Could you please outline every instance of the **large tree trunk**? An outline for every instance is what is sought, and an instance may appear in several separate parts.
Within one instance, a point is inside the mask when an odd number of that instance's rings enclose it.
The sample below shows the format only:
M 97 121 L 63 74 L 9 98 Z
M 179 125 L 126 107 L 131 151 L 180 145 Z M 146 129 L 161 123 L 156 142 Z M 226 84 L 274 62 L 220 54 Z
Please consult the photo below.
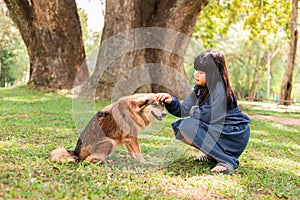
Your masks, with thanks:
M 286 64 L 285 74 L 284 75 L 281 87 L 280 100 L 279 104 L 284 105 L 291 105 L 291 100 L 292 84 L 293 74 L 295 63 L 296 54 L 297 48 L 297 40 L 298 36 L 297 25 L 298 5 L 298 0 L 293 0 L 292 3 L 292 11 L 290 21 L 290 47 L 288 56 Z
M 38 87 L 44 87 L 54 89 L 68 88 L 69 89 L 73 87 L 75 81 L 82 81 L 88 78 L 89 74 L 86 65 L 84 65 L 85 54 L 80 23 L 75 0 L 46 1 L 32 0 L 4 0 L 9 10 L 9 15 L 16 24 L 27 47 L 30 60 L 30 83 Z
M 198 16 L 209 0 L 198 0 L 194 1 L 180 0 L 168 0 L 162 1 L 150 0 L 146 1 L 132 0 L 107 0 L 106 5 L 105 24 L 103 32 L 97 66 L 94 73 L 83 91 L 90 91 L 91 96 L 96 91 L 96 96 L 107 99 L 115 99 L 119 97 L 137 92 L 168 92 L 180 98 L 183 98 L 192 91 L 183 69 L 184 56 Z

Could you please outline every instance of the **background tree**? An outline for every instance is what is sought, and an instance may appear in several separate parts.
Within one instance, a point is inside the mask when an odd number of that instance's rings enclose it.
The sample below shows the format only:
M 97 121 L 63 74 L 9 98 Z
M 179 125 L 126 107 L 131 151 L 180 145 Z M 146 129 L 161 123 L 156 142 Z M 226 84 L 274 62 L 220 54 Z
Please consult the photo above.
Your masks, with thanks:
M 152 27 L 157 27 L 169 29 L 179 32 L 187 36 L 192 35 L 197 18 L 201 11 L 208 1 L 204 0 L 189 1 L 183 0 L 173 0 L 159 1 L 151 0 L 147 1 L 127 0 L 106 0 L 105 23 L 101 40 L 102 45 L 104 41 L 117 34 L 137 28 Z M 170 67 L 181 74 L 185 74 L 183 67 L 183 58 L 173 53 L 158 49 L 141 49 L 130 52 L 125 55 L 119 55 L 122 56 L 109 66 L 104 66 L 108 68 L 101 77 L 100 82 L 97 71 L 101 71 L 101 67 L 96 68 L 86 87 L 94 86 L 96 81 L 98 85 L 97 92 L 97 96 L 103 98 L 110 99 L 114 88 L 120 76 L 126 77 L 131 70 L 136 66 L 144 65 L 147 63 L 157 63 L 161 65 L 165 65 Z M 142 74 L 140 78 L 147 77 L 154 80 L 163 80 L 170 85 L 174 85 L 174 88 L 167 88 L 158 84 L 148 84 L 137 88 L 135 92 L 169 92 L 179 97 L 184 97 L 191 91 L 181 86 L 189 83 L 179 83 L 174 74 L 169 74 L 159 70 L 151 70 L 146 74 Z M 110 47 L 114 46 L 119 49 L 127 46 L 135 38 L 123 38 L 122 43 L 114 44 L 110 44 Z M 103 49 L 101 45 L 98 61 L 99 64 L 103 59 L 102 55 L 107 57 L 110 56 L 107 49 Z M 183 52 L 187 47 L 187 41 L 178 41 L 173 48 L 180 48 Z M 172 38 L 162 38 L 161 43 L 168 43 Z M 93 90 L 90 88 L 84 91 Z
M 25 43 L 30 61 L 30 83 L 39 87 L 48 87 L 53 89 L 70 88 L 74 85 L 75 78 L 77 74 L 77 81 L 84 81 L 88 76 L 88 71 L 85 65 L 82 65 L 85 59 L 85 55 L 80 24 L 76 4 L 74 0 L 49 1 L 27 0 L 5 0 L 5 2 L 9 11 L 9 15 L 16 24 Z M 80 70 L 81 65 L 84 67 Z
M 270 1 L 262 0 L 235 0 L 231 1 L 212 1 L 208 6 L 203 9 L 203 14 L 199 16 L 194 34 L 195 39 L 201 39 L 206 48 L 213 48 L 217 47 L 223 50 L 226 54 L 227 59 L 231 65 L 229 65 L 231 71 L 237 73 L 244 73 L 239 75 L 245 79 L 234 80 L 236 86 L 240 86 L 239 94 L 242 99 L 245 95 L 249 98 L 263 98 L 261 91 L 268 92 L 265 88 L 267 84 L 265 77 L 267 77 L 268 54 L 277 50 L 284 42 L 286 33 L 288 32 L 289 17 L 291 2 L 279 0 Z M 277 57 L 281 56 L 284 57 L 284 48 L 280 48 Z M 231 33 L 228 33 L 233 24 L 238 24 Z M 235 46 L 237 40 L 242 40 L 240 47 Z M 240 50 L 232 49 L 232 46 Z M 271 64 L 275 65 L 276 63 L 272 61 Z M 264 98 L 269 98 L 265 94 Z M 223 39 L 227 40 L 224 43 Z M 242 90 L 244 91 L 242 95 Z
M 86 12 L 81 8 L 79 8 L 78 11 L 81 27 L 84 44 L 86 54 L 88 55 L 92 53 L 95 49 L 95 48 L 99 47 L 99 45 L 101 38 L 101 32 L 95 31 L 91 29 L 88 25 L 88 16 Z
M 285 72 L 282 83 L 280 96 L 280 100 L 284 100 L 279 103 L 282 104 L 287 105 L 291 105 L 291 98 L 292 86 L 293 74 L 295 63 L 297 48 L 298 33 L 297 28 L 298 5 L 298 0 L 292 0 L 292 10 L 290 20 L 290 44 L 288 57 L 287 59 Z
M 83 9 L 79 8 L 78 11 L 82 32 L 85 50 L 87 58 L 87 64 L 90 74 L 92 74 L 95 68 L 95 66 L 98 50 L 99 52 L 99 46 L 101 38 L 101 32 L 95 31 L 88 27 L 88 16 L 86 12 Z
M 14 25 L 10 18 L 6 14 L 3 3 L 4 2 L 0 1 L 0 28 L 1 26 L 0 33 L 0 87 L 10 86 L 11 85 L 22 82 L 26 82 L 27 69 L 29 65 L 28 61 L 28 57 L 26 53 L 26 48 L 21 38 L 17 29 Z
M 286 42 L 285 35 L 275 37 L 271 34 L 267 41 L 273 41 L 266 46 L 261 46 L 257 43 L 251 42 L 249 39 L 250 32 L 242 29 L 243 24 L 239 23 L 231 26 L 227 34 L 217 38 L 220 42 L 216 44 L 216 48 L 221 50 L 226 56 L 227 63 L 231 77 L 231 82 L 234 89 L 237 94 L 239 99 L 254 98 L 266 98 L 268 81 L 267 76 L 268 58 L 269 52 L 276 53 L 273 58 L 269 61 L 272 66 L 270 69 L 270 77 L 273 77 L 270 81 L 270 90 L 273 98 L 275 93 L 280 94 L 280 84 L 278 84 L 282 78 L 284 67 L 285 51 L 282 51 L 287 47 Z M 255 68 L 259 53 L 261 57 L 260 60 L 261 64 L 259 68 Z M 259 76 L 255 74 L 259 72 Z M 255 81 L 258 76 L 260 78 Z

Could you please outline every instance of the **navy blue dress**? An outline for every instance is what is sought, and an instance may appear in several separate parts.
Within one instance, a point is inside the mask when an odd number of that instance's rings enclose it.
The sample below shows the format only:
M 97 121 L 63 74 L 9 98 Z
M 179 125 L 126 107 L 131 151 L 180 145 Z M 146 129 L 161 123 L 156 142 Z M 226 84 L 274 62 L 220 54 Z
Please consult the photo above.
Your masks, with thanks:
M 195 95 L 193 91 L 182 103 L 174 97 L 172 97 L 173 101 L 169 104 L 164 104 L 169 113 L 182 118 L 173 122 L 172 127 L 175 133 L 176 139 L 183 140 L 181 133 L 185 135 L 191 141 L 203 152 L 208 155 L 221 162 L 230 164 L 234 167 L 237 168 L 239 164 L 238 158 L 247 146 L 250 134 L 250 129 L 248 125 L 251 121 L 240 109 L 239 106 L 230 110 L 226 110 L 226 99 L 225 90 L 223 84 L 217 83 L 215 90 L 210 94 L 210 98 L 199 108 L 199 95 Z

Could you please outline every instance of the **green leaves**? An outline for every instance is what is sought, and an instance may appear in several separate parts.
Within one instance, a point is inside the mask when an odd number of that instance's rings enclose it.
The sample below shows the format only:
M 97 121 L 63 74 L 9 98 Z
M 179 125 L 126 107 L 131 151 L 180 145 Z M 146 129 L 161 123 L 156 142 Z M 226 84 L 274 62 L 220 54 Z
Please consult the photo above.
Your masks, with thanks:
M 0 21 L 0 25 L 1 29 L 0 30 L 0 87 L 4 87 L 6 85 L 12 84 L 16 81 L 20 81 L 26 75 L 26 71 L 29 64 L 26 49 L 22 39 L 18 31 L 9 18 L 5 16 L 1 16 Z
M 196 24 L 196 27 L 194 31 L 194 37 L 197 39 L 201 39 L 204 44 L 204 47 L 209 48 L 215 47 L 215 43 L 214 39 L 216 35 L 221 34 L 226 34 L 228 30 L 230 25 L 237 22 L 239 18 L 239 9 L 236 8 L 240 5 L 241 0 L 235 0 L 231 1 L 227 1 L 222 3 L 221 1 L 210 1 L 208 5 L 203 9 Z
M 291 4 L 289 1 L 277 0 L 270 1 L 262 0 L 258 1 L 250 0 L 245 1 L 247 6 L 243 7 L 245 15 L 244 20 L 243 18 L 244 24 L 244 28 L 251 31 L 250 38 L 252 40 L 259 40 L 263 44 L 266 44 L 268 35 L 273 34 L 276 36 L 281 30 L 288 34 L 289 14 L 291 11 Z
M 216 41 L 214 40 L 216 35 L 227 33 L 229 27 L 233 24 L 239 22 L 243 22 L 244 26 L 243 28 L 250 31 L 249 39 L 252 41 L 257 40 L 262 44 L 266 44 L 269 35 L 272 34 L 276 35 L 280 32 L 288 33 L 289 19 L 289 14 L 291 11 L 291 2 L 282 0 L 237 0 L 219 1 L 213 0 L 205 7 L 200 15 L 195 28 L 194 37 L 202 40 L 206 48 L 210 48 L 215 47 Z
M 247 97 L 256 98 L 276 98 L 280 93 L 281 80 L 283 76 L 285 63 L 289 41 L 289 25 L 291 9 L 291 1 L 281 0 L 224 0 L 226 1 L 211 0 L 208 5 L 204 8 L 198 19 L 194 34 L 195 38 L 201 40 L 205 48 L 215 48 L 224 52 L 229 70 L 231 75 L 231 83 L 241 100 Z M 268 81 L 270 81 L 271 91 L 266 91 Z M 267 68 L 269 67 L 271 76 L 267 80 Z M 278 54 L 271 58 L 267 55 L 271 55 L 279 49 Z M 292 95 L 296 98 L 297 92 Z M 296 87 L 297 82 L 294 81 Z

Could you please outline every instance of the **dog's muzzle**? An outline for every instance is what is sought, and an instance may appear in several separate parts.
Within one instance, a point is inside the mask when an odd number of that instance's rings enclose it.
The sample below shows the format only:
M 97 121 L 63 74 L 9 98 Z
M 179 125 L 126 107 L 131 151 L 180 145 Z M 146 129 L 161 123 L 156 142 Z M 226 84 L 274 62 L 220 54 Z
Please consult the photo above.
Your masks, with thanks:
M 166 112 L 162 112 L 161 116 L 156 115 L 152 110 L 151 113 L 157 120 L 161 121 L 163 117 L 164 117 L 168 114 Z

